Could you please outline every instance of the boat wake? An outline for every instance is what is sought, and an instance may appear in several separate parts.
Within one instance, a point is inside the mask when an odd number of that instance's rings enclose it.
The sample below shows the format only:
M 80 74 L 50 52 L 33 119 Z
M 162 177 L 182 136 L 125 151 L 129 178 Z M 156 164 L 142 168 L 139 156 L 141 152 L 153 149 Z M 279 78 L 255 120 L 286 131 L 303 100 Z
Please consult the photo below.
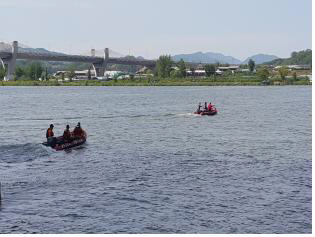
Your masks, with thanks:
M 146 117 L 150 118 L 163 117 L 178 117 L 176 116 L 185 117 L 200 117 L 200 115 L 192 113 L 167 113 L 163 114 L 147 114 L 129 115 L 125 115 L 101 116 L 97 117 L 103 119 L 121 118 L 137 118 Z
M 198 114 L 190 113 L 179 113 L 181 114 L 176 114 L 176 116 L 187 117 L 202 117 Z
M 47 156 L 52 153 L 51 152 L 50 150 L 43 146 L 39 144 L 29 143 L 25 143 L 27 144 L 4 145 L 0 146 L 0 163 L 20 163 L 25 162 L 32 161 L 39 157 Z
M 105 119 L 120 118 L 134 118 L 145 117 L 149 117 L 152 115 L 144 114 L 141 114 L 137 115 L 114 115 L 110 116 L 112 115 L 106 116 L 100 116 L 97 118 Z

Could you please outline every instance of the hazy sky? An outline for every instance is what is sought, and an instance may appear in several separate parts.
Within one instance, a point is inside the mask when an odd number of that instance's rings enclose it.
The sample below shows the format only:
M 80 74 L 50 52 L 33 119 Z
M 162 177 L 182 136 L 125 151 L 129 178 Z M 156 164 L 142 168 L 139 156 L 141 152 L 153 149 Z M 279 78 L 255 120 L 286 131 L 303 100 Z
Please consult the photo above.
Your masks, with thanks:
M 261 53 L 275 54 L 280 57 L 287 57 L 294 51 L 311 48 L 312 42 L 312 0 L 0 0 L 0 16 L 1 26 L 0 41 L 10 41 L 17 40 L 32 47 L 40 47 L 70 53 L 77 53 L 88 51 L 92 48 L 100 49 L 107 47 L 123 54 L 141 55 L 147 58 L 153 58 L 163 54 L 193 53 L 198 51 L 209 52 L 217 52 L 243 59 L 254 54 Z

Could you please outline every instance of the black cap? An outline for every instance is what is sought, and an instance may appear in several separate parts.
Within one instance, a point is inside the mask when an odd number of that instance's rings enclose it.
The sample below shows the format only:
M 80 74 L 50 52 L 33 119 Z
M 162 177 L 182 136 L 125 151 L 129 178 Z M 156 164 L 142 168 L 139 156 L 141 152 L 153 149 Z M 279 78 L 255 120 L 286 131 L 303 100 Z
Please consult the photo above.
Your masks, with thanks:
M 50 124 L 50 128 L 53 128 L 55 126 L 52 124 Z
M 70 126 L 68 125 L 66 125 L 66 128 L 70 128 Z

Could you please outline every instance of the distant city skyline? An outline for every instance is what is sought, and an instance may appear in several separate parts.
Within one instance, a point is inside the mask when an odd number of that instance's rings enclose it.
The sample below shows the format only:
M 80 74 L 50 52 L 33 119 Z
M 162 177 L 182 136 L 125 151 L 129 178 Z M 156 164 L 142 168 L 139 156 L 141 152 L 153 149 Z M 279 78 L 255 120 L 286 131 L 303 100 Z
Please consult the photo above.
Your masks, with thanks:
M 150 58 L 155 58 L 163 54 L 186 54 L 200 51 L 205 52 L 217 52 L 243 60 L 252 55 L 261 53 L 275 55 L 279 57 L 289 57 L 292 51 L 297 51 L 312 48 L 312 0 L 261 0 L 257 1 L 243 0 L 224 0 L 220 1 L 206 0 L 162 0 L 158 1 L 150 0 L 89 0 L 64 1 L 58 0 L 0 0 L 0 21 L 6 23 L 1 25 L 0 41 L 9 42 L 15 40 L 31 47 L 40 48 L 45 48 L 49 50 L 74 54 L 83 53 L 93 48 L 100 49 L 107 47 L 122 54 L 128 54 Z

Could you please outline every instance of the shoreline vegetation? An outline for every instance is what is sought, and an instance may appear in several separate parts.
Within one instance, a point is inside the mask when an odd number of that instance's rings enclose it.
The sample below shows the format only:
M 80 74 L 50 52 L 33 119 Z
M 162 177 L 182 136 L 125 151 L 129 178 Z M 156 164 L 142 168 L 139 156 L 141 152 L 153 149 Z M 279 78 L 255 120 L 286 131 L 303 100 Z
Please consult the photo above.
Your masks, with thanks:
M 289 78 L 282 79 L 280 78 L 275 78 L 267 80 L 262 80 L 258 77 L 254 76 L 246 77 L 224 77 L 221 76 L 217 77 L 193 78 L 190 77 L 182 78 L 158 78 L 154 77 L 150 78 L 140 78 L 113 80 L 108 81 L 94 80 L 61 81 L 55 80 L 40 81 L 36 80 L 22 80 L 4 81 L 0 81 L 0 86 L 270 86 L 293 85 L 311 85 L 310 79 L 306 77 L 296 78 L 297 79 Z
M 248 64 L 234 65 L 215 63 L 217 64 L 197 64 L 187 63 L 182 59 L 177 62 L 173 61 L 171 55 L 161 55 L 157 61 L 155 68 L 149 68 L 140 66 L 130 65 L 123 69 L 117 71 L 118 67 L 114 71 L 112 65 L 109 65 L 108 74 L 98 77 L 92 71 L 91 66 L 85 63 L 81 64 L 82 68 L 89 68 L 82 71 L 74 71 L 80 65 L 74 64 L 69 64 L 68 70 L 60 71 L 62 64 L 53 69 L 48 67 L 47 62 L 33 61 L 34 62 L 19 61 L 19 66 L 15 67 L 14 80 L 10 81 L 0 81 L 0 86 L 256 86 L 291 85 L 312 85 L 312 79 L 311 62 L 312 50 L 304 50 L 306 51 L 293 52 L 290 59 L 275 61 L 275 65 L 256 64 L 252 59 L 249 59 Z M 4 78 L 6 74 L 6 70 L 0 67 L 0 78 Z M 296 63 L 293 65 L 288 65 L 274 66 L 282 62 L 287 63 Z

